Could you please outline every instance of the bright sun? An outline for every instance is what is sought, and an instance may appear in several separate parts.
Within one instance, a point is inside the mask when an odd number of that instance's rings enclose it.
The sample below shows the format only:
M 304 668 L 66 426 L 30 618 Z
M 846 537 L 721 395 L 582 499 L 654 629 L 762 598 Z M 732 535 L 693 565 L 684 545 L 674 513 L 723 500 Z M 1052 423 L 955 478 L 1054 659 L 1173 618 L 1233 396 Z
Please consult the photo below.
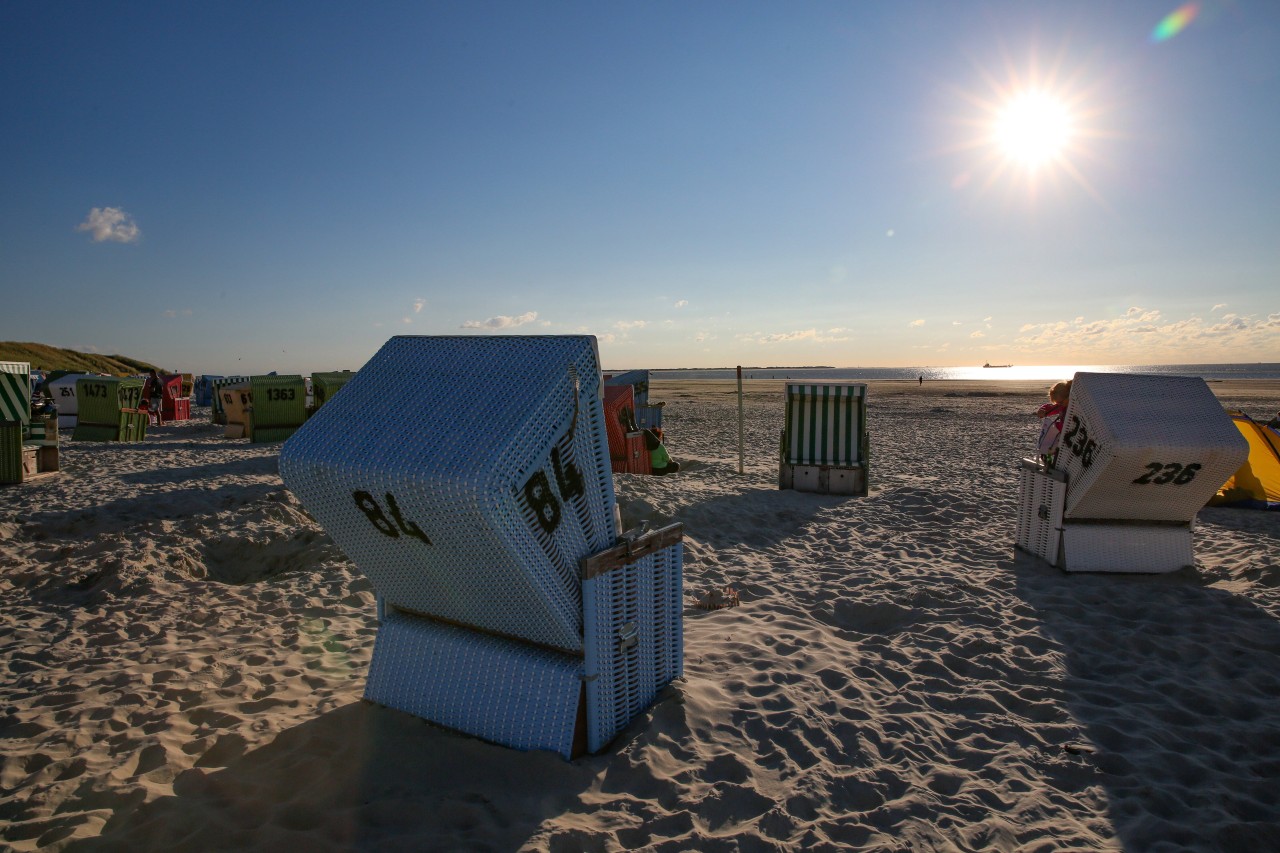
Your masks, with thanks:
M 1032 171 L 1056 161 L 1061 157 L 1071 141 L 1073 120 L 1065 104 L 1060 100 L 1045 93 L 1032 91 L 1016 95 L 1003 106 L 995 117 L 993 139 L 1006 156 Z

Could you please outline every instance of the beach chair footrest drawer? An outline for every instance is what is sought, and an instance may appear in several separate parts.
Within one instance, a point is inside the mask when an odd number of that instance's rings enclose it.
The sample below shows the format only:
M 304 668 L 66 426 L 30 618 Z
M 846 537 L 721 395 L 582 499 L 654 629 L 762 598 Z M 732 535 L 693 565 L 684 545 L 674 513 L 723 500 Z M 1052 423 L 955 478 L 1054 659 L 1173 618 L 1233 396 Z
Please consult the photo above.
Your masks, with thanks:
M 1079 524 L 1066 523 L 1062 529 L 1062 553 L 1059 565 L 1065 572 L 1148 573 L 1168 573 L 1194 565 L 1191 525 Z
M 582 683 L 581 658 L 451 625 L 386 607 L 371 661 L 365 696 L 369 701 L 409 713 L 447 728 L 522 750 L 547 749 L 568 758 L 573 756 Z
M 866 466 L 850 466 L 798 465 L 785 463 L 780 463 L 779 488 L 818 493 L 844 495 L 867 495 Z

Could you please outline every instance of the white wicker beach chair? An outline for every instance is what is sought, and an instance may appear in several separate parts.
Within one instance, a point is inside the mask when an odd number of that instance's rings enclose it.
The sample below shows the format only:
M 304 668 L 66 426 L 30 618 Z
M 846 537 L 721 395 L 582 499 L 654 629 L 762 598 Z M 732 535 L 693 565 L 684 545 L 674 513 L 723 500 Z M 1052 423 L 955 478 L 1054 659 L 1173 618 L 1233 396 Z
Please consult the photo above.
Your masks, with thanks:
M 1197 378 L 1127 374 L 1078 373 L 1074 378 L 1055 470 L 1048 470 L 1033 460 L 1021 460 L 1016 545 L 1069 572 L 1165 573 L 1193 565 L 1192 527 L 1196 513 L 1245 459 L 1249 447 L 1205 382 Z
M 864 496 L 868 493 L 869 438 L 866 428 L 866 385 L 855 383 L 787 383 L 785 393 L 785 417 L 780 446 L 779 489 Z
M 381 622 L 365 692 L 367 699 L 512 748 L 553 750 L 566 757 L 600 750 L 682 670 L 682 527 L 678 525 L 620 540 L 603 417 L 598 356 L 594 337 L 471 337 L 394 337 L 283 445 L 280 472 L 289 487 L 376 587 Z M 370 430 L 370 411 L 378 411 L 377 430 Z

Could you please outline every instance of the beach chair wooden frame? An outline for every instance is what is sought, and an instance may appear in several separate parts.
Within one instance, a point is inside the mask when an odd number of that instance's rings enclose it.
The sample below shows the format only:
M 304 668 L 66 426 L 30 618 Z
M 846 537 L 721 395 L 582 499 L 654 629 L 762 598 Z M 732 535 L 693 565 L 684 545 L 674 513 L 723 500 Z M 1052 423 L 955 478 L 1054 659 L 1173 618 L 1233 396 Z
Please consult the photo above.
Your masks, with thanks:
M 780 440 L 779 489 L 859 496 L 868 495 L 870 445 L 866 422 L 866 385 L 861 383 L 788 383 L 785 387 L 784 427 Z
M 567 758 L 601 750 L 683 670 L 682 525 L 619 536 L 605 429 L 598 355 L 594 337 L 394 337 L 283 446 L 279 465 L 284 482 L 376 587 L 380 624 L 364 698 L 511 748 L 552 750 Z M 367 431 L 368 411 L 394 398 L 404 403 L 382 416 L 376 433 Z
M 1054 469 L 1031 459 L 1020 460 L 1016 547 L 1069 572 L 1168 573 L 1194 565 L 1193 530 L 1195 515 L 1246 457 L 1249 447 L 1205 382 L 1197 378 L 1125 374 L 1076 373 Z

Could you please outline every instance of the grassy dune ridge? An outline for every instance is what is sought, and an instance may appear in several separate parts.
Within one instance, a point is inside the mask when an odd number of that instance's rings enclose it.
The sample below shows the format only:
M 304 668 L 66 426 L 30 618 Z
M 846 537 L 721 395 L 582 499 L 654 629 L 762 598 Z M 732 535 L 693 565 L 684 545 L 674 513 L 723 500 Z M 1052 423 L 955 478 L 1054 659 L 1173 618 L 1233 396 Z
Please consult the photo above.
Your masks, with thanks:
M 151 364 L 121 355 L 103 355 L 88 353 L 31 342 L 0 341 L 0 361 L 30 362 L 32 368 L 48 370 L 66 370 L 123 376 L 144 373 L 153 368 Z

